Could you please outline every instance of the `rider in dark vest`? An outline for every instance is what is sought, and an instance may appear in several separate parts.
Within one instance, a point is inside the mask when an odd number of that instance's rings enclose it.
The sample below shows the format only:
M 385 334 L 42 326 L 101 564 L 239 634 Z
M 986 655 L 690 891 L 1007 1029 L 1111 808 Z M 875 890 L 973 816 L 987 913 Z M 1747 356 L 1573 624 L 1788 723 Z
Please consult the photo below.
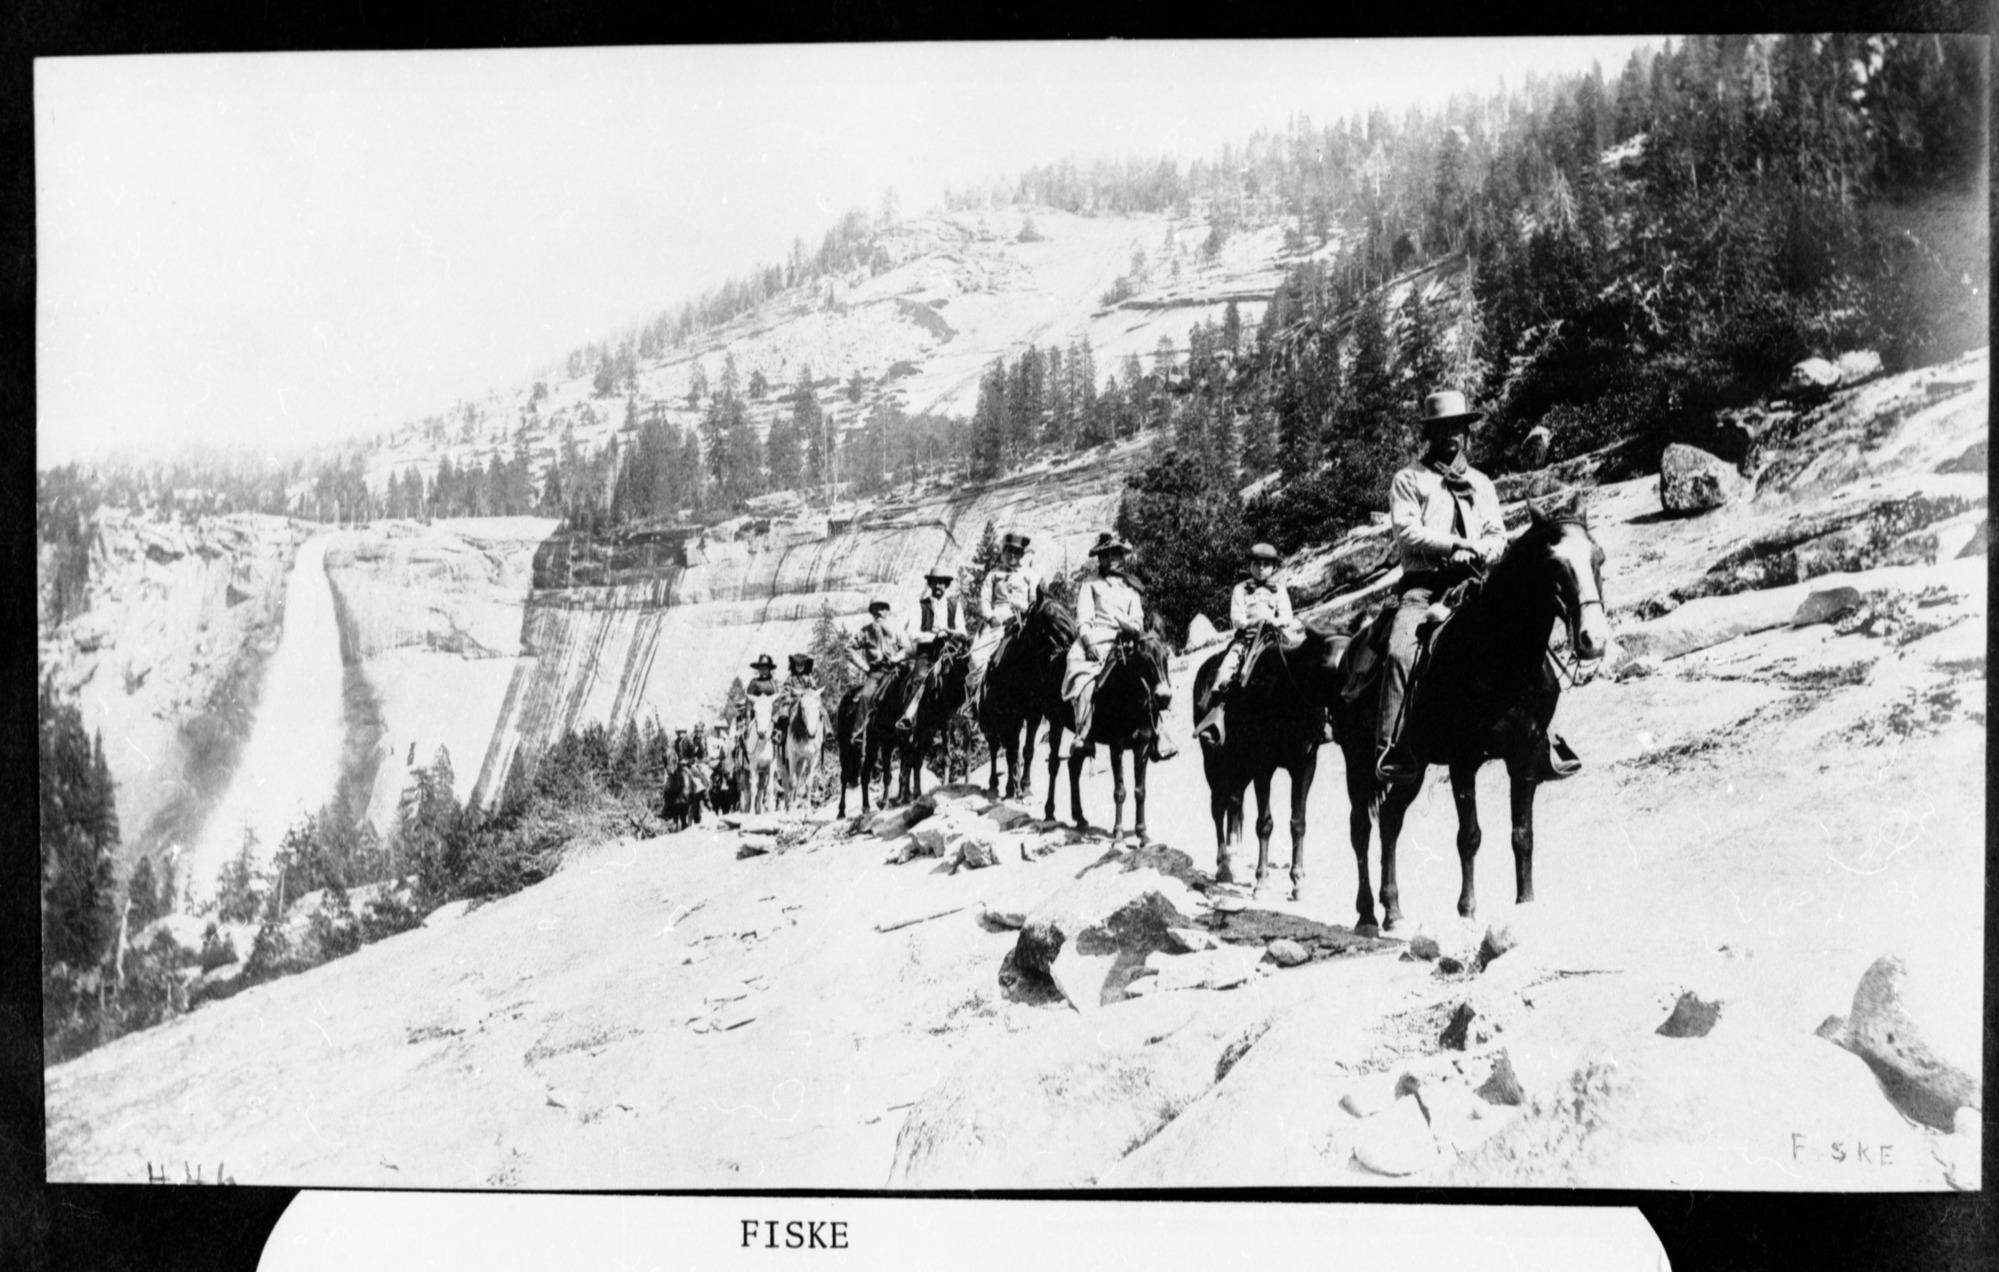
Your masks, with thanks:
M 926 592 L 919 598 L 915 624 L 909 638 L 917 663 L 917 670 L 911 677 L 910 690 L 897 724 L 899 730 L 913 730 L 923 687 L 933 672 L 946 640 L 955 638 L 969 642 L 970 637 L 965 625 L 961 595 L 950 587 L 956 576 L 949 572 L 934 572 L 926 576 Z
M 1376 734 L 1377 776 L 1384 782 L 1404 780 L 1420 771 L 1400 743 L 1410 672 L 1417 655 L 1417 633 L 1426 612 L 1453 585 L 1479 575 L 1503 553 L 1508 542 L 1499 501 L 1491 481 L 1468 464 L 1470 432 L 1483 413 L 1468 410 L 1462 393 L 1446 390 L 1429 394 L 1419 421 L 1426 447 L 1420 459 L 1396 473 L 1390 489 L 1390 522 L 1395 552 L 1402 571 L 1380 688 Z

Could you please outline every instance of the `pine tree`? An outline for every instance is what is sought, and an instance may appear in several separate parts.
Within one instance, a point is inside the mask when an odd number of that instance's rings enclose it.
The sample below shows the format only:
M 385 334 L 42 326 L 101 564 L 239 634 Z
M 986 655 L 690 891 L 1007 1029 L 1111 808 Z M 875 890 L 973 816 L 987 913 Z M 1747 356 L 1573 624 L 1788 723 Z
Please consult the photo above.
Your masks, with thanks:
M 860 679 L 848 656 L 847 637 L 840 627 L 829 603 L 823 602 L 809 638 L 808 651 L 814 659 L 814 670 L 824 693 L 824 699 L 829 709 L 835 709 L 848 690 Z M 740 681 L 731 686 L 737 692 L 741 691 Z
M 796 489 L 801 483 L 802 466 L 797 425 L 792 417 L 780 413 L 773 417 L 765 444 L 771 487 L 778 490 Z
M 990 480 L 1005 470 L 1007 452 L 1007 374 L 1003 359 L 996 358 L 981 380 L 979 395 L 972 422 L 971 447 L 971 476 L 978 480 Z
M 794 436 L 802 446 L 804 456 L 801 476 L 806 483 L 817 486 L 830 481 L 831 440 L 828 431 L 828 421 L 811 386 L 810 367 L 802 368 L 799 384 L 793 395 L 792 419 Z
M 960 575 L 959 588 L 965 600 L 966 620 L 974 633 L 985 623 L 985 616 L 980 608 L 980 599 L 985 578 L 1001 558 L 1000 544 L 994 522 L 989 518 L 985 523 L 971 560 Z
M 44 682 L 38 699 L 41 863 L 43 946 L 45 959 L 79 968 L 94 966 L 104 953 L 116 927 L 114 859 L 119 835 L 112 782 L 99 737 L 94 744 L 85 734 L 77 706 L 58 698 L 51 682 Z
M 1404 401 L 1418 402 L 1429 393 L 1444 387 L 1461 387 L 1449 383 L 1449 362 L 1437 319 L 1437 303 L 1424 298 L 1421 287 L 1411 288 L 1402 308 L 1402 335 L 1400 353 L 1396 366 Z
M 709 395 L 709 384 L 704 365 L 700 358 L 695 358 L 692 362 L 689 374 L 689 383 L 686 398 L 689 408 L 698 408 L 702 399 Z

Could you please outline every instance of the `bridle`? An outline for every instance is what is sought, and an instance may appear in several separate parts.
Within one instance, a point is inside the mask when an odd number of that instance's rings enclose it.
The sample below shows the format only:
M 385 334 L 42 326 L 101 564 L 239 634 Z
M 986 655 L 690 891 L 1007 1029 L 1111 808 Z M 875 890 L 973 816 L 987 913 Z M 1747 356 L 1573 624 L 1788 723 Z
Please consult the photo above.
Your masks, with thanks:
M 1607 627 L 1607 611 L 1602 598 L 1601 576 L 1594 555 L 1590 565 L 1596 582 L 1596 596 L 1584 599 L 1579 596 L 1575 605 L 1571 607 L 1559 593 L 1557 597 L 1568 632 L 1569 657 L 1566 663 L 1551 641 L 1547 654 L 1548 661 L 1559 679 L 1572 689 L 1586 685 L 1592 681 L 1601 669 L 1603 656 L 1585 660 L 1577 652 L 1584 613 L 1592 605 L 1604 613 Z M 1565 526 L 1571 525 L 1582 528 L 1587 538 L 1587 524 L 1579 517 L 1561 517 L 1554 524 Z

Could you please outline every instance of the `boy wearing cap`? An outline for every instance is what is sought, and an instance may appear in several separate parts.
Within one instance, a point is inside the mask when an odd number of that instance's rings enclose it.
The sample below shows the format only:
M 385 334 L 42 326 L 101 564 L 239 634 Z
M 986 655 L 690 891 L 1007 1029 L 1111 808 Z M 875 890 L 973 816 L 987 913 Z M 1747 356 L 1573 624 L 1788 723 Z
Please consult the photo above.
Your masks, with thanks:
M 1000 560 L 987 574 L 981 586 L 980 609 L 985 624 L 971 646 L 966 693 L 975 715 L 987 670 L 996 659 L 1013 626 L 1040 594 L 1040 585 L 1022 564 L 1030 541 L 1027 535 L 1009 532 L 1002 537 Z
M 1386 784 L 1419 775 L 1420 768 L 1400 745 L 1402 714 L 1410 671 L 1417 655 L 1417 632 L 1426 611 L 1450 586 L 1481 573 L 1503 553 L 1508 541 L 1494 483 L 1469 465 L 1470 432 L 1483 413 L 1469 410 L 1462 394 L 1451 389 L 1428 394 L 1418 421 L 1426 447 L 1419 459 L 1397 473 L 1390 487 L 1390 522 L 1395 553 L 1402 570 L 1380 690 L 1377 723 L 1377 777 Z
M 1288 591 L 1274 580 L 1281 559 L 1275 547 L 1267 543 L 1258 543 L 1251 549 L 1247 577 L 1239 581 L 1231 591 L 1230 616 L 1234 636 L 1219 665 L 1205 705 L 1198 707 L 1201 718 L 1196 734 L 1220 745 L 1225 739 L 1223 718 L 1226 695 L 1239 685 L 1247 669 L 1251 649 L 1272 627 L 1294 638 L 1300 629 L 1292 610 Z

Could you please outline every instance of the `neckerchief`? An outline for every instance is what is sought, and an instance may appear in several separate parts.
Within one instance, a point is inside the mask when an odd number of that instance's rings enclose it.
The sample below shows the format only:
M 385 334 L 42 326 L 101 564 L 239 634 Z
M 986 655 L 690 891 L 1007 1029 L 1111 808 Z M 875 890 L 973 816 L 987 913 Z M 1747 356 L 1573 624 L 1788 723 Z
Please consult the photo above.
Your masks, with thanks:
M 1461 446 L 1449 461 L 1442 460 L 1434 450 L 1424 458 L 1427 466 L 1439 475 L 1453 502 L 1453 533 L 1462 537 L 1468 535 L 1471 522 L 1472 487 L 1468 476 L 1470 469 L 1467 450 Z

